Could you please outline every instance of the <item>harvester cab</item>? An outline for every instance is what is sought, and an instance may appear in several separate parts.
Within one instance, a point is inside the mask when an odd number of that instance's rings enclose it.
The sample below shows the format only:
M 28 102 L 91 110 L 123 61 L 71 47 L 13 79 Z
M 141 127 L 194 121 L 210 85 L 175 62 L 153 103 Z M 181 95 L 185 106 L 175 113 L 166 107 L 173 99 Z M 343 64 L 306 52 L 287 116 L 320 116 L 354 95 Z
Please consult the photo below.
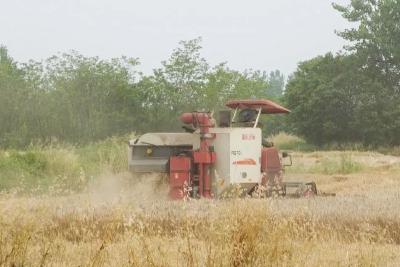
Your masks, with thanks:
M 129 169 L 135 173 L 165 173 L 169 184 L 169 198 L 174 199 L 197 198 L 221 198 L 233 190 L 241 192 L 243 196 L 261 197 L 282 196 L 309 196 L 317 194 L 315 183 L 291 182 L 286 184 L 283 180 L 283 170 L 282 158 L 287 157 L 287 153 L 280 154 L 273 144 L 263 142 L 260 126 L 260 115 L 265 114 L 276 114 L 289 113 L 289 110 L 269 100 L 235 100 L 225 103 L 231 110 L 220 111 L 217 124 L 210 112 L 194 112 L 181 114 L 180 121 L 185 124 L 186 133 L 147 133 L 129 142 Z

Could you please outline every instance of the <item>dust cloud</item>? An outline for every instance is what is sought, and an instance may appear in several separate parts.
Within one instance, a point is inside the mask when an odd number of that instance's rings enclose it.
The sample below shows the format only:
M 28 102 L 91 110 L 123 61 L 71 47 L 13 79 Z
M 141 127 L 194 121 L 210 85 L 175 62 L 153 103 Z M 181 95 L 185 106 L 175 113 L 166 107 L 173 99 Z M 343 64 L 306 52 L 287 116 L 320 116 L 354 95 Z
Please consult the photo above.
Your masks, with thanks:
M 168 190 L 167 178 L 166 175 L 158 174 L 143 174 L 139 175 L 126 172 L 117 174 L 109 173 L 105 173 L 99 176 L 92 182 L 88 186 L 87 192 L 89 199 L 92 204 L 113 204 L 122 202 L 127 203 L 131 202 L 134 203 L 148 204 L 154 202 L 154 201 L 167 200 Z

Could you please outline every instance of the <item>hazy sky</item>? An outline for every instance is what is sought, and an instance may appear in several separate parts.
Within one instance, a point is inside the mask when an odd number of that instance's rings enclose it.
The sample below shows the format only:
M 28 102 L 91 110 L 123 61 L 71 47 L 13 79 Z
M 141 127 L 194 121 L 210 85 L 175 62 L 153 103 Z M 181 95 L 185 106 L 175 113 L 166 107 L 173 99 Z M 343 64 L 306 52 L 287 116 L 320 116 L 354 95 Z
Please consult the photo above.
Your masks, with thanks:
M 334 34 L 334 29 L 340 30 L 348 27 L 348 23 L 332 8 L 330 0 L 205 0 L 199 1 L 185 0 L 10 0 L 0 0 L 0 43 L 7 46 L 11 55 L 18 61 L 37 60 L 44 59 L 58 52 L 63 52 L 74 49 L 88 56 L 117 57 L 123 55 L 140 58 L 142 71 L 148 72 L 160 65 L 160 61 L 167 58 L 180 40 L 187 40 L 201 36 L 203 40 L 203 55 L 210 63 L 215 64 L 226 61 L 231 68 L 242 70 L 248 68 L 266 70 L 280 69 L 286 74 L 294 71 L 298 62 L 331 51 L 339 51 L 345 42 Z M 350 0 L 334 0 L 338 3 L 347 4 Z

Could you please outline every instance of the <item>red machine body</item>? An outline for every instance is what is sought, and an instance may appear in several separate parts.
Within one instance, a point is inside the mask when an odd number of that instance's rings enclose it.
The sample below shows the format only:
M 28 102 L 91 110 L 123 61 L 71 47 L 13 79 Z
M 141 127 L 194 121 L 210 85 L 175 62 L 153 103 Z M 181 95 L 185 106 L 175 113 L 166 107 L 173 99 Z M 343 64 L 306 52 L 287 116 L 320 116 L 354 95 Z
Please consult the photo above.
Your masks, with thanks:
M 266 173 L 275 172 L 279 172 L 282 170 L 282 166 L 278 150 L 274 147 L 268 147 L 266 148 L 262 148 L 261 157 L 261 171 Z
M 192 162 L 190 157 L 184 156 L 176 156 L 170 157 L 169 168 L 170 166 L 169 179 L 169 184 L 170 188 L 169 195 L 170 199 L 176 200 L 185 199 L 188 188 L 191 182 L 191 169 Z
M 210 171 L 211 165 L 215 163 L 217 158 L 215 153 L 210 145 L 210 140 L 214 138 L 213 134 L 209 133 L 210 127 L 215 127 L 215 123 L 210 113 L 206 112 L 194 112 L 190 113 L 185 113 L 181 115 L 180 119 L 183 123 L 192 125 L 195 129 L 199 129 L 200 139 L 200 145 L 199 149 L 191 152 L 191 157 L 171 157 L 170 162 L 170 197 L 173 199 L 180 199 L 184 198 L 184 184 L 190 182 L 190 161 L 194 164 L 196 172 L 193 177 L 198 183 L 198 193 L 199 197 L 208 198 L 212 198 L 212 185 Z M 270 148 L 263 148 L 261 154 L 261 173 L 265 173 L 263 180 L 264 184 L 272 182 L 276 177 L 280 177 L 282 167 L 277 148 L 272 147 Z M 233 108 L 260 108 L 262 113 L 286 113 L 288 110 L 268 100 L 262 101 L 251 101 L 233 101 L 227 104 Z
M 273 187 L 274 189 L 283 187 L 282 180 L 282 172 L 283 168 L 279 153 L 279 151 L 274 147 L 263 147 L 261 153 L 261 168 L 262 176 L 261 185 L 269 187 Z
M 197 173 L 195 175 L 198 181 L 198 192 L 200 197 L 208 198 L 212 198 L 212 188 L 210 171 L 210 167 L 216 160 L 216 153 L 211 149 L 209 140 L 215 137 L 209 133 L 209 128 L 214 127 L 215 123 L 210 113 L 206 112 L 194 112 L 182 114 L 180 118 L 183 123 L 193 125 L 193 127 L 200 130 L 200 146 L 198 150 L 191 152 L 191 157 L 186 156 L 178 157 L 170 157 L 170 197 L 173 199 L 180 199 L 184 198 L 184 183 L 190 184 L 191 162 L 194 163 Z

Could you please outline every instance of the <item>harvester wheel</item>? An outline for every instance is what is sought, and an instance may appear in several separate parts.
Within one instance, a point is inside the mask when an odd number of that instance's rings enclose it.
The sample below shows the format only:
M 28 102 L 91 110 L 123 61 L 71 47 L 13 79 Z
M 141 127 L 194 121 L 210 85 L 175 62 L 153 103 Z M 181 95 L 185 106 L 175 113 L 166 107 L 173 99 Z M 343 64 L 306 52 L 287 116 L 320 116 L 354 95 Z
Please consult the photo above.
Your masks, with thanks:
M 249 195 L 253 198 L 263 198 L 267 196 L 267 188 L 261 184 L 259 184 L 255 186 L 249 191 Z
M 270 187 L 266 192 L 266 196 L 269 197 L 280 197 L 285 196 L 285 191 L 284 187 L 277 185 Z

